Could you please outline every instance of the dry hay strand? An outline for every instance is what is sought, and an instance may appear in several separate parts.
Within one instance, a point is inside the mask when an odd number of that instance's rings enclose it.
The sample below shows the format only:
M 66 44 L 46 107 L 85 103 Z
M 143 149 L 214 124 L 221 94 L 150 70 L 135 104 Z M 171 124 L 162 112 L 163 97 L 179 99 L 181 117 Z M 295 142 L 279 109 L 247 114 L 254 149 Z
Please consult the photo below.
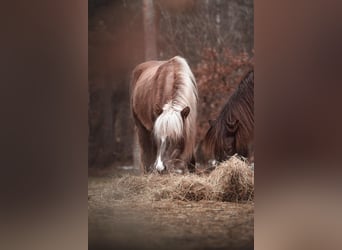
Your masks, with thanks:
M 199 176 L 193 175 L 187 175 L 180 178 L 179 178 L 173 187 L 173 191 L 171 194 L 172 198 L 175 199 L 186 201 L 190 201 L 209 200 L 212 192 L 212 188 L 207 182 L 205 178 Z
M 233 156 L 228 160 L 220 164 L 213 170 L 209 176 L 190 174 L 181 175 L 172 173 L 164 175 L 154 174 L 139 176 L 133 176 L 129 175 L 121 177 L 116 184 L 116 192 L 121 194 L 118 197 L 139 199 L 144 200 L 151 200 L 172 199 L 186 201 L 213 200 L 216 201 L 249 201 L 254 199 L 254 172 L 243 159 Z
M 208 182 L 212 185 L 213 190 L 213 194 L 217 200 L 226 201 L 250 201 L 254 199 L 254 172 L 245 160 L 242 159 L 235 155 L 228 160 L 224 162 L 217 166 L 215 170 L 210 174 L 208 178 Z
M 130 192 L 136 194 L 142 193 L 146 185 L 146 182 L 147 180 L 143 178 L 140 177 L 142 176 L 137 176 L 125 175 L 118 180 L 117 185 L 117 190 L 121 190 L 122 188 L 122 191 Z

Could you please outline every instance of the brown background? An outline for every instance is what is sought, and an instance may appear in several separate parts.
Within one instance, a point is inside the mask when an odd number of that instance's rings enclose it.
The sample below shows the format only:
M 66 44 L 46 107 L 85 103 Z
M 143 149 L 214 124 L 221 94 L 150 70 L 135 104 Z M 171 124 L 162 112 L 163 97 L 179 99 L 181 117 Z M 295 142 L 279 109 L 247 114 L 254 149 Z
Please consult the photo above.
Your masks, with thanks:
M 1 242 L 4 249 L 49 249 L 87 249 L 87 197 L 88 133 L 87 112 L 88 108 L 87 63 L 87 7 L 84 1 L 32 1 L 21 4 L 14 1 L 5 3 L 1 9 L 3 32 L 1 43 L 2 54 L 1 59 L 1 129 L 2 205 Z M 256 182 L 255 249 L 340 249 L 342 244 L 339 235 L 341 223 L 340 182 L 341 129 L 342 121 L 340 114 L 341 100 L 340 74 L 341 42 L 340 1 L 258 1 L 255 6 L 255 80 L 258 85 L 255 92 L 256 118 Z

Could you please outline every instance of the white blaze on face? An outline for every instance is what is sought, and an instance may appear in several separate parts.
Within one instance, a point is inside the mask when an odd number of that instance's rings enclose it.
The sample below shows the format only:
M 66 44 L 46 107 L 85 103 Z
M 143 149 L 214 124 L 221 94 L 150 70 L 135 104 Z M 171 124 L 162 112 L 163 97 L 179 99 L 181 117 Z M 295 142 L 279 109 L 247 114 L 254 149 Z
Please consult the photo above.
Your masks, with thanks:
M 161 143 L 160 148 L 158 152 L 157 159 L 155 164 L 156 168 L 159 172 L 163 171 L 165 168 L 165 167 L 161 159 L 161 155 L 165 149 L 164 150 L 165 146 L 165 138 L 163 138 L 165 137 L 161 138 Z

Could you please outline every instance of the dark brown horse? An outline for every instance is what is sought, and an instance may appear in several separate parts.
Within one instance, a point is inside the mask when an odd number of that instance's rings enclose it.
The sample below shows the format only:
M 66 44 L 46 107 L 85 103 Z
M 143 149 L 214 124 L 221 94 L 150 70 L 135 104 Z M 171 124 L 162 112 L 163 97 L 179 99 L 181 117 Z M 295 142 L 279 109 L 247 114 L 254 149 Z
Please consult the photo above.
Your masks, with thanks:
M 223 108 L 217 119 L 213 121 L 209 121 L 210 127 L 206 135 L 203 143 L 205 151 L 207 155 L 214 156 L 216 160 L 223 161 L 236 153 L 245 157 L 252 157 L 252 146 L 254 135 L 254 71 L 250 71 L 240 83 L 237 89 L 229 99 Z
M 196 81 L 185 59 L 177 56 L 167 61 L 150 61 L 140 64 L 134 69 L 131 87 L 131 107 L 136 127 L 140 148 L 140 167 L 143 172 L 149 172 L 155 170 L 162 172 L 174 169 L 185 171 L 187 166 L 190 170 L 194 170 L 195 162 L 194 157 L 194 153 L 196 129 L 197 103 L 198 98 Z

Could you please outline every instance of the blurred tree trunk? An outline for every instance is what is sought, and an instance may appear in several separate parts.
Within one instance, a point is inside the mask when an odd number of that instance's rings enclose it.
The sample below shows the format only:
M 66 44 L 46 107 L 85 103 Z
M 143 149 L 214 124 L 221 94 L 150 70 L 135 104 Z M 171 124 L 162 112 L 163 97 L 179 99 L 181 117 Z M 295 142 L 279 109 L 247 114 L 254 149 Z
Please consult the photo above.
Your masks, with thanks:
M 221 46 L 221 42 L 222 42 L 220 38 L 221 30 L 221 0 L 216 0 L 215 5 L 215 20 L 217 36 L 217 45 L 220 46 Z
M 145 61 L 152 60 L 156 60 L 157 58 L 156 24 L 156 14 L 153 0 L 143 0 L 143 9 L 142 7 L 143 15 L 144 38 L 145 50 Z M 134 167 L 138 169 L 139 169 L 139 165 L 140 161 L 139 156 L 140 155 L 137 136 L 135 132 L 133 149 L 134 159 Z
M 145 58 L 146 62 L 148 60 L 157 59 L 157 55 L 156 36 L 156 26 L 155 17 L 156 17 L 154 5 L 154 1 L 152 0 L 143 0 L 143 15 L 144 31 L 145 53 Z

